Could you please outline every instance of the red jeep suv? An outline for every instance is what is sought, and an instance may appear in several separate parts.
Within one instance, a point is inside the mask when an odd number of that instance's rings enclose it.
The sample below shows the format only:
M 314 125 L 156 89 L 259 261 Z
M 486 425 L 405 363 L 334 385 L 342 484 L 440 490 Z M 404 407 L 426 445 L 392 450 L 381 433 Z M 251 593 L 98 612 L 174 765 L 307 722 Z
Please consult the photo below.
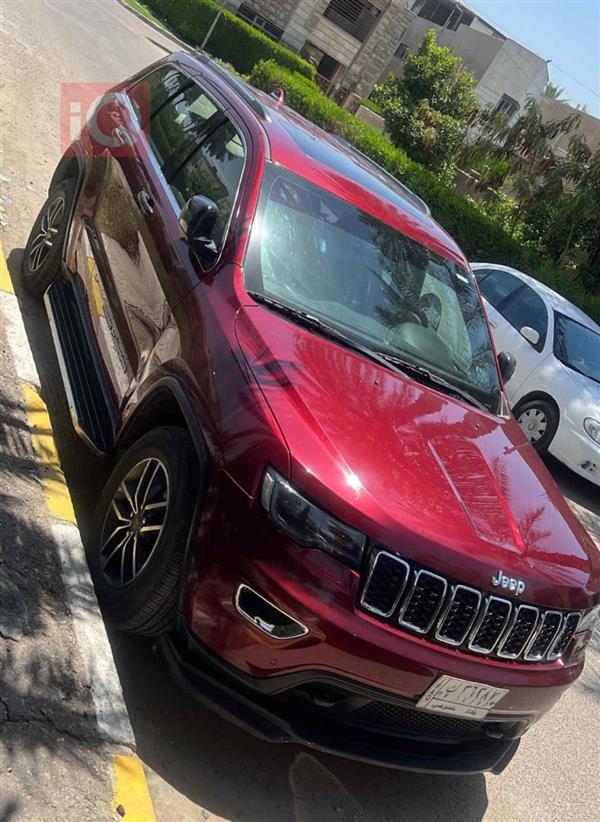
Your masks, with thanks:
M 291 741 L 370 762 L 418 770 L 461 773 L 503 770 L 525 730 L 549 709 L 580 673 L 600 599 L 600 556 L 511 415 L 501 386 L 515 361 L 495 353 L 477 287 L 463 252 L 432 218 L 424 202 L 350 145 L 299 117 L 276 96 L 257 92 L 204 57 L 179 53 L 107 92 L 89 123 L 61 160 L 25 250 L 22 279 L 31 293 L 44 296 L 74 426 L 94 450 L 119 456 L 98 505 L 87 554 L 99 601 L 110 625 L 153 636 L 179 681 L 212 708 L 268 741 Z

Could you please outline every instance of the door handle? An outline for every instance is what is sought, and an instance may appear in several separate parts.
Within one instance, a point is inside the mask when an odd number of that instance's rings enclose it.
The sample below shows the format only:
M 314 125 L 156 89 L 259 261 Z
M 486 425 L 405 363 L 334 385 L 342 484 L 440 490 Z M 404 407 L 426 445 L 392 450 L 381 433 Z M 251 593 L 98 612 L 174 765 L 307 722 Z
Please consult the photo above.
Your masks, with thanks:
M 152 197 L 145 190 L 141 190 L 137 195 L 137 200 L 140 207 L 143 213 L 147 215 L 152 215 L 154 208 L 154 201 Z

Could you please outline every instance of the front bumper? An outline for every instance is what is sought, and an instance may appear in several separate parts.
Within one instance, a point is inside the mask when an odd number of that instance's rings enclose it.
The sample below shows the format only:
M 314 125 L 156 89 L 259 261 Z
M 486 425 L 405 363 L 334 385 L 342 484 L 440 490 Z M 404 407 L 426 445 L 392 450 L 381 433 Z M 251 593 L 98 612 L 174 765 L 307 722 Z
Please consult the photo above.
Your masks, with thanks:
M 559 428 L 549 448 L 551 454 L 575 473 L 600 487 L 600 446 L 596 445 L 586 433 L 577 431 L 570 427 L 562 420 Z
M 387 694 L 332 674 L 314 671 L 283 675 L 264 680 L 244 674 L 213 654 L 183 626 L 173 635 L 163 635 L 157 644 L 157 649 L 182 687 L 214 712 L 265 741 L 299 744 L 309 748 L 372 764 L 414 771 L 464 775 L 489 771 L 499 774 L 513 757 L 519 745 L 519 736 L 528 725 L 530 717 L 513 718 L 509 723 L 505 718 L 491 716 L 484 722 L 458 720 L 417 711 L 410 701 L 392 698 Z M 385 718 L 385 734 L 379 719 L 382 714 Z M 395 726 L 389 719 L 394 715 L 399 718 Z
M 160 645 L 172 669 L 184 686 L 221 714 L 268 740 L 293 742 L 369 762 L 407 769 L 452 773 L 469 773 L 501 769 L 516 748 L 516 737 L 548 711 L 582 670 L 581 659 L 531 665 L 478 657 L 393 629 L 357 609 L 360 575 L 318 550 L 300 549 L 278 532 L 235 483 L 224 478 L 211 514 L 205 518 L 189 573 L 180 633 L 176 639 L 165 639 Z M 507 689 L 507 693 L 481 727 L 452 726 L 414 707 L 422 695 L 443 674 Z M 236 610 L 236 593 L 241 583 L 250 587 L 309 630 L 293 639 L 268 636 Z M 335 693 L 320 693 L 323 687 L 334 689 Z

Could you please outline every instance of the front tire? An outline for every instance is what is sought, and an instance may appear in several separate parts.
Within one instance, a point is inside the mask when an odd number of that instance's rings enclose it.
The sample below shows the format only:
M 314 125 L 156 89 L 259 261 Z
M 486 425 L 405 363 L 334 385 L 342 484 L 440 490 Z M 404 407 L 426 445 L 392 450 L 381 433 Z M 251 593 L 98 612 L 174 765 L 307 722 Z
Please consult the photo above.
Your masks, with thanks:
M 23 284 L 28 293 L 36 297 L 41 296 L 60 274 L 62 266 L 63 248 L 69 222 L 69 214 L 76 187 L 76 180 L 67 179 L 54 186 L 33 225 L 25 250 L 22 263 L 22 276 Z
M 542 398 L 534 398 L 521 403 L 514 409 L 514 415 L 525 435 L 536 450 L 541 455 L 545 455 L 557 431 L 559 420 L 558 411 L 552 403 Z
M 174 625 L 186 548 L 200 486 L 200 468 L 193 443 L 187 431 L 178 428 L 164 427 L 151 431 L 134 444 L 118 462 L 99 499 L 86 552 L 99 603 L 107 623 L 120 630 L 152 636 L 157 636 Z

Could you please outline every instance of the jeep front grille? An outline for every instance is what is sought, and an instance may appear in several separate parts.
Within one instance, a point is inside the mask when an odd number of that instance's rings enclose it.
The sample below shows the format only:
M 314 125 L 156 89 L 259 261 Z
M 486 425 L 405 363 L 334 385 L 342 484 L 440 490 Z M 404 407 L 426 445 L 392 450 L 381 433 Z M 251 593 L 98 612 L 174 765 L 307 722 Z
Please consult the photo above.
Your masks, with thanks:
M 360 599 L 360 607 L 388 624 L 407 631 L 425 636 L 435 642 L 460 648 L 469 653 L 492 656 L 505 660 L 524 662 L 546 662 L 556 660 L 566 652 L 581 617 L 581 612 L 563 612 L 515 602 L 451 580 L 429 570 L 418 567 L 383 549 L 375 548 L 372 552 L 368 574 Z

